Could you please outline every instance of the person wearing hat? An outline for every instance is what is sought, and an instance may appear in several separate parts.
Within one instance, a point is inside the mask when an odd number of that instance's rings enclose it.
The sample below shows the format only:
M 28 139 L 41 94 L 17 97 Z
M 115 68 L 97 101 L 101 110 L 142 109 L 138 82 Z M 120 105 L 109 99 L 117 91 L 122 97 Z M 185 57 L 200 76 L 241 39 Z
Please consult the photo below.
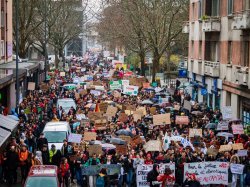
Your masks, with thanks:
M 50 160 L 49 158 L 50 163 L 52 163 L 52 158 L 56 153 L 57 152 L 56 147 L 53 143 L 51 146 L 51 148 L 49 152 L 49 156 Z

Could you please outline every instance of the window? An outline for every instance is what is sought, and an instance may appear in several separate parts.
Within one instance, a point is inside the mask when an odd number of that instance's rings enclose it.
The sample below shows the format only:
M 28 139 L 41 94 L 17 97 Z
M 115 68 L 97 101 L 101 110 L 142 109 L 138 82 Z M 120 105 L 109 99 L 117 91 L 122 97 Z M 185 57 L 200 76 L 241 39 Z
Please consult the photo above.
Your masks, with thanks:
M 227 9 L 228 7 L 227 11 L 228 9 L 228 15 L 232 15 L 233 11 L 233 0 L 228 0 L 228 2 L 227 0 L 228 4 Z
M 191 57 L 194 58 L 194 41 L 192 41 L 191 44 Z
M 249 41 L 244 41 L 243 44 L 243 64 L 241 65 L 246 66 L 248 67 L 249 65 L 249 58 L 250 60 L 249 55 Z
M 212 16 L 219 16 L 220 10 L 220 0 L 211 0 L 212 2 Z
M 199 59 L 202 59 L 202 41 L 200 41 L 199 44 Z
M 228 64 L 232 64 L 232 41 L 228 41 Z
M 245 9 L 248 10 L 250 9 L 250 0 L 245 0 Z
M 5 18 L 3 9 L 1 12 L 1 27 L 4 27 Z
M 203 10 L 202 12 L 203 6 L 203 0 L 200 0 L 198 3 L 198 18 L 201 18 L 203 15 Z
M 196 19 L 195 18 L 195 5 L 196 4 L 192 3 L 192 20 Z
M 5 56 L 5 47 L 4 42 L 5 41 L 1 40 L 1 57 Z

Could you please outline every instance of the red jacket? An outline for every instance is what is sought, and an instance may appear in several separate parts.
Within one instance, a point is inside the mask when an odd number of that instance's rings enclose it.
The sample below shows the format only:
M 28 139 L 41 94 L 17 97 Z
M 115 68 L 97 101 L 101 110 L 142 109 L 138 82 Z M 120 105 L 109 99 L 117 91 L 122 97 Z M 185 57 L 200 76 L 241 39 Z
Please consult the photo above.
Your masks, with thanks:
M 64 177 L 69 171 L 69 164 L 67 163 L 65 164 L 60 164 L 60 172 L 62 177 Z
M 162 187 L 164 187 L 175 183 L 175 177 L 171 175 L 164 174 L 160 174 L 157 178 L 157 181 L 162 182 Z

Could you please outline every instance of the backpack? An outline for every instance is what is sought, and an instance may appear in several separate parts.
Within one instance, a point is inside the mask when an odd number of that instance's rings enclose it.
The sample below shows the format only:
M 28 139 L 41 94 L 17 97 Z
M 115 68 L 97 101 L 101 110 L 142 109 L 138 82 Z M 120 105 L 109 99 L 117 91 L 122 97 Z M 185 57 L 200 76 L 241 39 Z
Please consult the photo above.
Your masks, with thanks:
M 96 187 L 104 187 L 105 185 L 104 177 L 98 176 L 96 180 Z

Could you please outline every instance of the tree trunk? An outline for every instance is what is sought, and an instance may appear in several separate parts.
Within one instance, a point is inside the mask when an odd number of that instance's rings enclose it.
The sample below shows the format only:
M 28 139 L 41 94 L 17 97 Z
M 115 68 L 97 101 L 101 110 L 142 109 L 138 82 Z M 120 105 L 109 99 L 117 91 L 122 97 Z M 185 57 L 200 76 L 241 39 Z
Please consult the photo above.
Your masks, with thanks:
M 19 57 L 24 59 L 25 57 L 26 59 L 27 51 L 26 45 L 25 41 L 20 40 L 19 43 L 19 54 L 18 55 Z
M 160 54 L 159 56 L 158 52 L 154 52 L 153 57 L 153 63 L 152 78 L 152 82 L 155 82 L 156 74 L 158 72 L 159 68 Z
M 55 48 L 54 50 L 55 56 L 55 68 L 58 69 L 59 60 L 58 56 L 58 52 Z
M 140 55 L 141 67 L 141 76 L 145 76 L 145 53 L 143 50 L 141 53 L 140 51 L 139 57 Z

